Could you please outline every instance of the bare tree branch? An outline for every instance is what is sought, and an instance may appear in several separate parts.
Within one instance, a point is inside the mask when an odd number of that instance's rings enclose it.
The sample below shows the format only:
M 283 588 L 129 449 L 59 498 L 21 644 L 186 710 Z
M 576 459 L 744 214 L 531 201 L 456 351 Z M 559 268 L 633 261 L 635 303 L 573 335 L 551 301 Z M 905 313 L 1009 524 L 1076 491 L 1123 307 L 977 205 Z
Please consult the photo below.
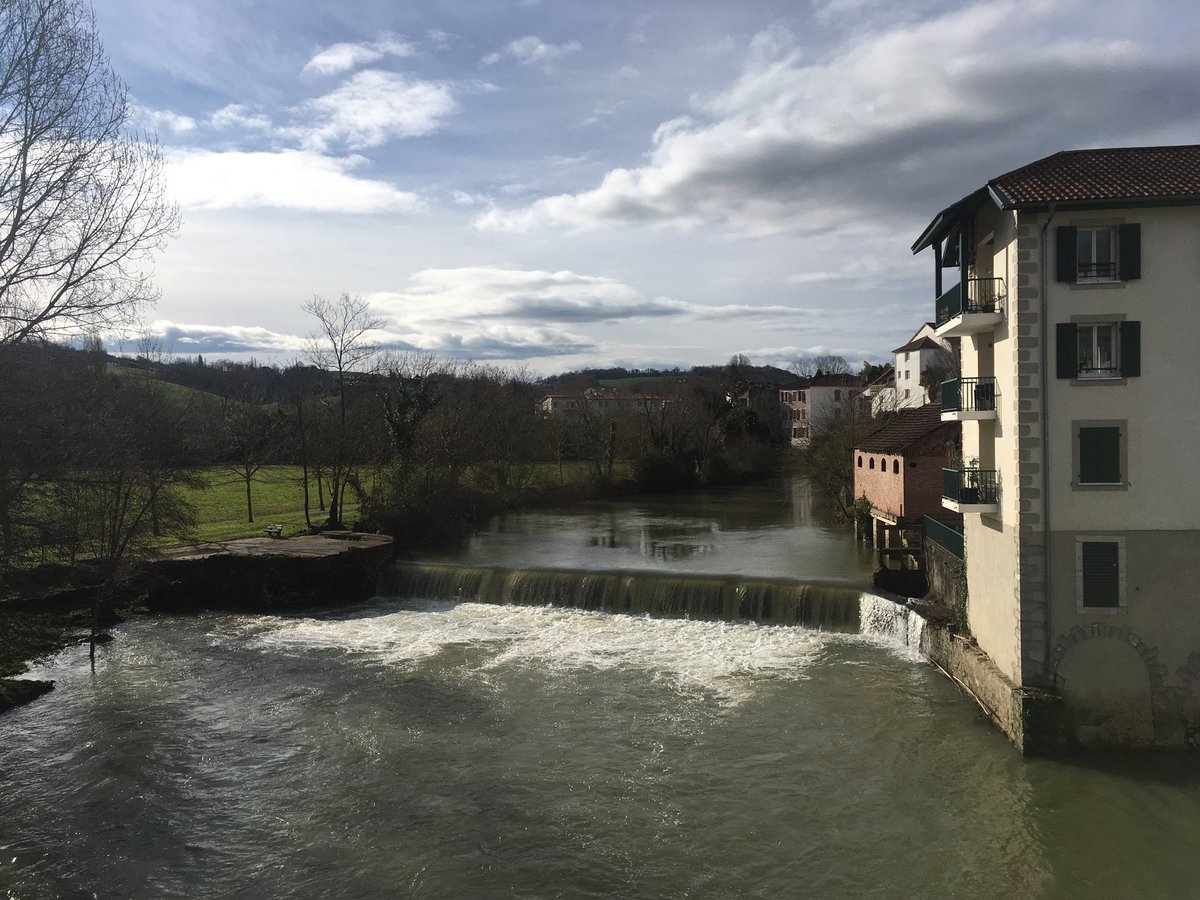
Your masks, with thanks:
M 122 323 L 157 296 L 149 275 L 152 257 L 178 229 L 178 209 L 166 199 L 160 148 L 152 137 L 130 132 L 127 88 L 110 69 L 90 8 L 78 0 L 6 0 L 0 4 L 0 345 L 19 342 L 29 337 L 77 332 Z

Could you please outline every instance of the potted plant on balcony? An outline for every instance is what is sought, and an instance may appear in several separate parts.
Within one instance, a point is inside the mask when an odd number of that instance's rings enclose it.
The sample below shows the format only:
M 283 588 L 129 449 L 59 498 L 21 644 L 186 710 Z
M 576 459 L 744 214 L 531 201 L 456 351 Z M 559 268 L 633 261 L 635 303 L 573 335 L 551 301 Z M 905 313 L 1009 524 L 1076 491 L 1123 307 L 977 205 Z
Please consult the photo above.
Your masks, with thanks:
M 962 485 L 960 489 L 959 502 L 963 504 L 976 504 L 980 503 L 979 462 L 978 458 L 972 457 L 962 469 Z

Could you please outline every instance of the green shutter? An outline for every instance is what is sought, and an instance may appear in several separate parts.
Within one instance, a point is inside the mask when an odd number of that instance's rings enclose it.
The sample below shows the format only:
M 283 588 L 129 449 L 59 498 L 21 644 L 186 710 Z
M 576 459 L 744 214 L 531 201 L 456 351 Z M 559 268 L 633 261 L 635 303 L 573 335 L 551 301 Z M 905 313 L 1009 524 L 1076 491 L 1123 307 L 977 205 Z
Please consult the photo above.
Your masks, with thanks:
M 1103 427 L 1081 427 L 1079 431 L 1079 484 L 1117 484 L 1121 482 L 1120 459 L 1120 431 L 1118 427 L 1107 426 Z
M 1140 376 L 1140 321 L 1127 321 L 1119 323 L 1120 359 L 1120 369 L 1122 377 L 1135 377 Z
M 1073 226 L 1058 226 L 1056 230 L 1057 250 L 1057 281 L 1073 283 L 1077 280 L 1077 229 Z
M 1119 545 L 1116 541 L 1083 541 L 1081 545 L 1082 605 L 1086 607 L 1118 607 L 1120 599 Z
M 1118 277 L 1122 280 L 1132 280 L 1139 279 L 1141 274 L 1140 243 L 1140 225 L 1136 223 L 1119 225 L 1118 246 L 1119 259 L 1118 264 Z
M 1057 360 L 1056 377 L 1061 378 L 1075 378 L 1078 374 L 1078 326 L 1074 323 L 1057 323 L 1056 328 L 1056 340 Z

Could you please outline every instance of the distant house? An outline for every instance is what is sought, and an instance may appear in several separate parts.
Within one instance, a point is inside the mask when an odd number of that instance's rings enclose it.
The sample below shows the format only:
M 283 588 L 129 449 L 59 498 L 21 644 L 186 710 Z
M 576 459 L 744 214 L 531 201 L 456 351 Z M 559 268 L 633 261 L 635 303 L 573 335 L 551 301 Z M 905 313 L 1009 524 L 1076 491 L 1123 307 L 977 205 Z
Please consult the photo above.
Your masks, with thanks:
M 936 398 L 930 398 L 921 380 L 925 370 L 941 356 L 951 350 L 950 341 L 937 335 L 935 323 L 927 322 L 903 345 L 894 349 L 894 377 L 890 386 L 872 393 L 872 412 L 877 415 L 894 410 L 919 407 Z M 947 373 L 945 377 L 949 377 L 954 373 Z
M 828 375 L 819 373 L 809 378 L 805 378 L 779 388 L 779 401 L 786 431 L 793 446 L 803 446 L 814 436 L 819 435 L 839 408 L 848 408 L 862 394 L 864 387 L 862 380 L 857 376 L 848 374 Z
M 650 408 L 661 408 L 670 401 L 666 396 L 643 393 L 628 393 L 609 388 L 589 388 L 581 393 L 571 394 L 549 394 L 544 396 L 538 405 L 542 415 L 549 416 L 588 411 L 617 412 L 630 412 Z

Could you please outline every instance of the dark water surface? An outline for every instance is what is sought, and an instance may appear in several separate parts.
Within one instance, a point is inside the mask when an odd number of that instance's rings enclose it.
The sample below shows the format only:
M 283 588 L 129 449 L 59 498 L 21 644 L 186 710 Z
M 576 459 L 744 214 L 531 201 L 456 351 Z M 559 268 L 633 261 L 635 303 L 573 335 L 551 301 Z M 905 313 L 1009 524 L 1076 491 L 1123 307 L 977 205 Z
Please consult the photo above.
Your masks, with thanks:
M 136 621 L 121 627 L 92 674 L 83 651 L 69 651 L 37 673 L 60 680 L 56 692 L 0 720 L 0 896 L 55 897 L 1191 897 L 1200 895 L 1200 763 L 1193 755 L 1024 761 L 935 670 L 879 638 L 744 624 L 652 619 L 546 608 L 384 599 L 360 607 L 293 619 L 225 615 Z M 459 559 L 581 566 L 612 553 L 621 568 L 645 564 L 724 573 L 738 558 L 783 575 L 862 576 L 862 557 L 849 541 L 810 519 L 789 535 L 781 520 L 809 515 L 791 499 L 751 514 L 762 488 L 702 498 L 690 518 L 678 502 L 590 508 L 575 517 L 513 517 L 473 543 Z M 605 516 L 615 539 L 591 545 Z

